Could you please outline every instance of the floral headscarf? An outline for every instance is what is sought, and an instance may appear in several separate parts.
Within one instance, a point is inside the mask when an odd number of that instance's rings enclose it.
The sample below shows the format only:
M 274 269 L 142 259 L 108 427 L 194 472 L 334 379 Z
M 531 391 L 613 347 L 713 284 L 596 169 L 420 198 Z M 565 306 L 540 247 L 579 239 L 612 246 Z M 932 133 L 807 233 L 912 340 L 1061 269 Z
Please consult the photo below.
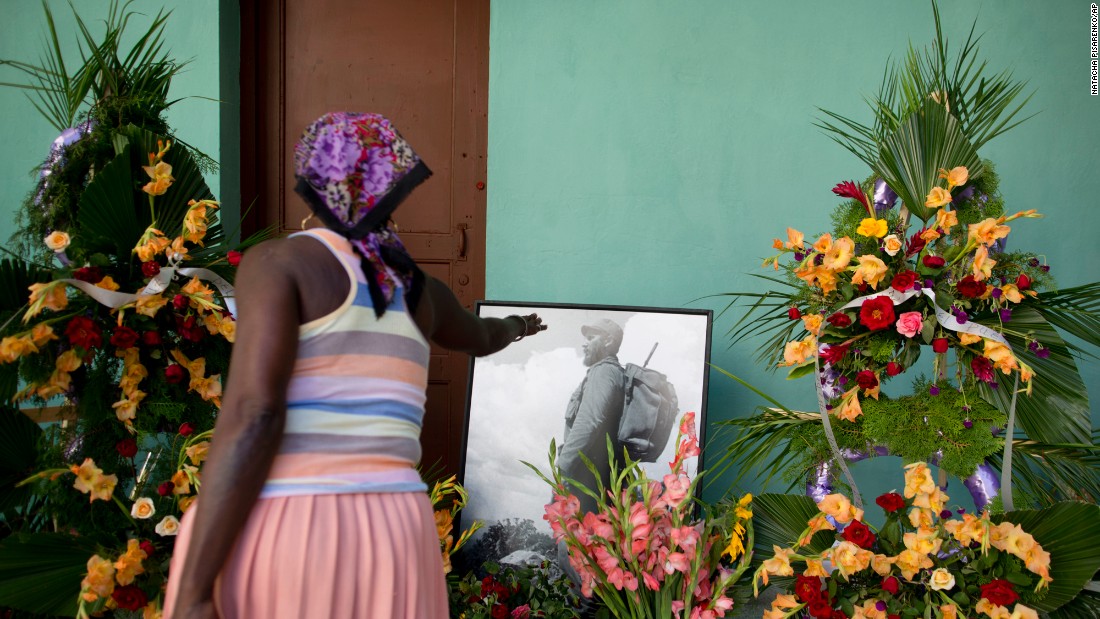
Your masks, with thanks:
M 376 315 L 380 317 L 392 301 L 398 284 L 404 288 L 408 307 L 414 310 L 423 286 L 424 276 L 401 242 L 390 220 L 390 215 L 411 190 L 431 175 L 430 171 L 387 119 L 379 114 L 343 112 L 325 114 L 306 128 L 295 149 L 295 173 L 298 180 L 295 191 L 301 195 L 326 226 L 348 238 L 354 248 L 362 257 L 362 266 L 367 279 Z

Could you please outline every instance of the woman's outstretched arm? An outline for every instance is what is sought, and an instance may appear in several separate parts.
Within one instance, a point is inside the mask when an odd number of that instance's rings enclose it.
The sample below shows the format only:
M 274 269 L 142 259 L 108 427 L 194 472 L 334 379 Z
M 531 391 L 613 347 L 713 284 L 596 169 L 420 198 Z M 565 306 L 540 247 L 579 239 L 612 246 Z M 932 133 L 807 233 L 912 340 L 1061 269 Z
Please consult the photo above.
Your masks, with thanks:
M 504 348 L 521 336 L 534 335 L 547 328 L 537 314 L 499 318 L 482 318 L 466 310 L 447 286 L 436 278 L 426 276 L 424 297 L 417 311 L 417 321 L 424 330 L 424 321 L 430 325 L 425 332 L 432 341 L 445 348 L 480 356 L 488 355 Z

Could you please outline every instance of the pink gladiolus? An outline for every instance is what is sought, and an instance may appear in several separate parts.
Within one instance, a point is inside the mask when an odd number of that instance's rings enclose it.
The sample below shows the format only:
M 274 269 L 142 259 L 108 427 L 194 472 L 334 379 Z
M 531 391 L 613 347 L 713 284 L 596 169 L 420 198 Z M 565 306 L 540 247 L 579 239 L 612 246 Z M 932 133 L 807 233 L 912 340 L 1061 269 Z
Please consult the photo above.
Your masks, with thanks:
M 671 604 L 671 608 L 672 612 L 676 615 L 683 611 L 685 604 L 683 601 L 674 600 Z
M 665 562 L 664 570 L 666 574 L 670 575 L 678 571 L 687 574 L 690 570 L 690 562 L 684 553 L 676 552 L 669 554 Z
M 655 577 L 651 575 L 647 572 L 643 572 L 642 576 L 643 578 L 643 583 L 647 589 L 653 591 L 657 591 L 660 587 L 660 583 Z
M 686 474 L 681 473 L 677 475 L 669 474 L 664 476 L 663 480 L 664 484 L 664 491 L 662 498 L 671 507 L 677 507 L 687 495 L 691 485 L 691 481 Z

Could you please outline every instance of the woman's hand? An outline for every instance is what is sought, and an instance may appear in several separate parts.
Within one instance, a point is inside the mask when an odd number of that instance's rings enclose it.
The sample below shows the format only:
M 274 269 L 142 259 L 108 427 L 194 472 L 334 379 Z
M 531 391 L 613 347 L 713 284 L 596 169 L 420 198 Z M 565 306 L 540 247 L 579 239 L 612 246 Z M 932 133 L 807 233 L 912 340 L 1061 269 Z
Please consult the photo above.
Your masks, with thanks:
M 547 329 L 547 325 L 543 324 L 542 319 L 535 313 L 524 316 L 516 316 L 524 322 L 524 329 L 518 339 L 536 334 Z

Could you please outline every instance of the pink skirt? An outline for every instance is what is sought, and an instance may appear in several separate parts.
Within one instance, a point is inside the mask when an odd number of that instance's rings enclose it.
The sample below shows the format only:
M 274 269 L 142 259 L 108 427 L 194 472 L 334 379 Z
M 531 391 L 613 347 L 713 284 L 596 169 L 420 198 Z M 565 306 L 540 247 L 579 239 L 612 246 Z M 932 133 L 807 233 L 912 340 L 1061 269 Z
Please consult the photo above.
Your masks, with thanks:
M 300 619 L 310 617 L 394 619 L 446 619 L 448 615 L 447 589 L 431 505 L 424 493 L 362 493 L 268 498 L 258 501 L 215 585 L 214 602 L 220 618 Z M 169 619 L 179 586 L 177 578 L 185 561 L 193 518 L 184 517 L 173 557 L 164 608 Z M 202 561 L 201 553 L 193 559 Z

